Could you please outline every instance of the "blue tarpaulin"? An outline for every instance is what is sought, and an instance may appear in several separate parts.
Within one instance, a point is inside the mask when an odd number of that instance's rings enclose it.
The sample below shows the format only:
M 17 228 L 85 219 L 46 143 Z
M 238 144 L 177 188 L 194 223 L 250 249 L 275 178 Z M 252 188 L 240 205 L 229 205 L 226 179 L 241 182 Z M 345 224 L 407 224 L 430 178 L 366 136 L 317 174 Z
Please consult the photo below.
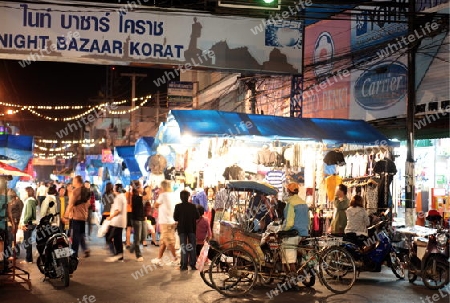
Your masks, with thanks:
M 181 143 L 181 135 L 191 135 L 195 137 L 209 137 L 213 136 L 230 137 L 243 137 L 249 140 L 262 138 L 285 141 L 312 140 L 329 144 L 342 143 L 368 145 L 396 145 L 397 143 L 391 141 L 368 123 L 362 120 L 329 119 L 285 117 L 228 112 L 208 110 L 171 110 L 165 129 L 170 135 L 164 133 L 162 143 Z
M 150 156 L 156 153 L 156 151 L 152 150 L 152 147 L 155 141 L 155 137 L 141 137 L 136 141 L 135 148 L 135 158 L 141 171 L 143 175 L 148 173 L 147 172 L 145 168 L 147 163 Z
M 33 146 L 33 137 L 29 136 L 1 135 L 0 136 L 0 155 L 1 155 L 15 161 L 16 162 L 8 164 L 18 169 L 23 170 L 27 167 L 29 161 L 32 156 Z M 6 196 L 0 196 L 0 229 L 6 230 L 6 203 L 7 201 Z M 10 181 L 8 182 L 7 187 L 11 188 L 15 188 L 17 182 L 20 177 L 15 177 Z
M 142 175 L 141 170 L 140 172 L 139 166 L 135 158 L 134 151 L 135 153 L 135 146 L 117 146 L 115 148 L 118 156 L 123 159 L 130 173 L 130 176 L 131 180 L 135 180 L 140 178 Z

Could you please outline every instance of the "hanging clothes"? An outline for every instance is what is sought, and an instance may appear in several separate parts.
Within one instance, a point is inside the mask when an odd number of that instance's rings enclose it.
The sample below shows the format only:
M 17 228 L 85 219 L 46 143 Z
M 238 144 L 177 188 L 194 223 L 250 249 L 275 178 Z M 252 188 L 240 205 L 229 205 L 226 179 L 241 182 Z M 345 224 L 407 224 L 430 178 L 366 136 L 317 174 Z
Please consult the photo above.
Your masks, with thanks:
M 340 176 L 336 175 L 333 175 L 326 178 L 326 184 L 328 201 L 333 201 L 335 197 L 336 191 L 336 187 L 340 184 L 342 183 L 342 179 Z
M 279 193 L 282 193 L 283 191 L 283 184 L 285 183 L 286 179 L 286 175 L 284 171 L 277 170 L 273 170 L 266 173 L 266 177 L 265 178 L 267 182 L 268 183 L 274 187 L 278 189 Z
M 378 161 L 375 165 L 374 169 L 374 173 L 379 174 L 381 177 L 378 187 L 378 208 L 385 209 L 390 207 L 391 197 L 390 188 L 389 190 L 390 185 L 393 180 L 393 176 L 397 173 L 396 165 L 393 161 L 387 158 L 383 158 L 385 159 Z
M 232 166 L 226 168 L 223 174 L 225 180 L 244 180 L 245 178 L 245 174 L 244 170 L 240 167 L 236 165 L 232 165 Z
M 342 152 L 335 151 L 331 151 L 327 153 L 323 160 L 324 163 L 328 165 L 341 165 L 339 166 L 345 165 L 345 162 L 344 157 Z
M 158 155 L 151 156 L 148 161 L 148 170 L 153 174 L 159 175 L 164 174 L 164 171 L 167 165 L 167 161 L 164 156 L 157 154 Z
M 373 183 L 369 183 L 366 188 L 366 192 L 365 196 L 366 202 L 366 206 L 367 214 L 370 215 L 377 212 L 378 202 L 378 190 L 377 185 Z
M 202 190 L 200 190 L 196 195 L 192 197 L 192 203 L 196 205 L 199 205 L 203 207 L 205 212 L 208 212 L 209 210 L 208 203 L 208 199 L 206 193 Z

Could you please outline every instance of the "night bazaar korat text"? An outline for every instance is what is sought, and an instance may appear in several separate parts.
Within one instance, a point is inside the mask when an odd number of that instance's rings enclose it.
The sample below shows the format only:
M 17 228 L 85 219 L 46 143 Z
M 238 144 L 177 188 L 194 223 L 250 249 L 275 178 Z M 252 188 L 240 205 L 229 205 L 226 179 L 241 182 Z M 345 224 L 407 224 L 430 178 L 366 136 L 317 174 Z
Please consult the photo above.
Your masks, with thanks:
M 129 38 L 125 41 L 117 39 L 99 39 L 83 37 L 83 31 L 108 32 L 111 30 L 111 26 L 110 13 L 105 13 L 103 17 L 85 15 L 81 16 L 70 14 L 60 14 L 60 26 L 65 29 L 75 30 L 80 32 L 80 38 L 76 39 L 69 39 L 64 35 L 60 35 L 56 37 L 57 51 L 72 51 L 95 54 L 102 54 L 125 55 L 137 57 L 172 58 L 181 58 L 184 45 L 151 42 L 151 38 L 144 42 L 134 41 Z M 119 15 L 117 33 L 158 37 L 165 40 L 162 36 L 164 33 L 164 22 L 138 19 L 139 20 L 127 19 L 125 15 Z M 46 48 L 49 42 L 53 42 L 49 35 L 31 35 L 3 33 L 0 36 L 0 47 L 20 50 L 27 49 L 34 50 Z M 29 11 L 26 4 L 19 5 L 23 8 L 22 23 L 23 27 L 40 28 L 52 28 L 52 17 L 50 7 L 45 13 Z

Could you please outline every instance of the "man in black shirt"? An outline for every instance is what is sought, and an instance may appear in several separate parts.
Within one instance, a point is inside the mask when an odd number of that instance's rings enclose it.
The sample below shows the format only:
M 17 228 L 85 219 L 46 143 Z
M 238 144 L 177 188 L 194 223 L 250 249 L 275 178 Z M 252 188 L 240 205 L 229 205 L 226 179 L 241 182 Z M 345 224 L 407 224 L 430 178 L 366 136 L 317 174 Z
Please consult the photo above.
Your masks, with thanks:
M 190 194 L 188 191 L 180 191 L 180 198 L 183 203 L 175 205 L 174 215 L 174 219 L 177 223 L 177 229 L 179 236 L 180 240 L 181 254 L 181 259 L 180 270 L 187 270 L 189 265 L 192 270 L 196 270 L 196 222 L 199 216 L 196 206 L 188 201 Z
M 132 212 L 131 214 L 134 233 L 134 243 L 130 250 L 131 253 L 135 252 L 137 262 L 143 262 L 143 257 L 140 248 L 141 243 L 146 240 L 147 236 L 147 227 L 143 198 L 144 193 L 143 188 L 138 179 L 132 182 L 132 196 L 131 200 L 132 206 Z

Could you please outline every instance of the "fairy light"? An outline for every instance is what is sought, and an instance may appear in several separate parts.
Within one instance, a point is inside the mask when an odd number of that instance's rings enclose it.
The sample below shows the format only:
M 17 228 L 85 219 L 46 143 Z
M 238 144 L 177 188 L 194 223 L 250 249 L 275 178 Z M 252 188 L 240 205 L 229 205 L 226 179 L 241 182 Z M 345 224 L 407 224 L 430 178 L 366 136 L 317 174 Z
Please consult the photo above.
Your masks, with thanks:
M 51 121 L 70 121 L 79 119 L 95 110 L 105 111 L 109 105 L 122 105 L 131 101 L 125 99 L 120 101 L 106 102 L 95 106 L 87 105 L 78 105 L 74 106 L 60 105 L 55 106 L 39 105 L 21 105 L 4 102 L 0 102 L 0 106 L 13 107 L 18 109 L 12 110 L 11 114 L 15 114 L 21 111 L 26 110 L 35 115 L 41 118 Z M 86 109 L 85 111 L 79 114 L 74 116 L 61 118 L 62 117 L 52 117 L 41 113 L 35 110 L 80 110 L 82 109 Z M 122 111 L 108 111 L 112 114 L 126 114 L 136 110 L 140 107 L 147 103 L 151 96 L 152 95 L 147 96 L 133 99 L 135 101 L 142 101 L 141 104 L 131 109 Z M 0 113 L 0 116 L 5 116 L 5 113 Z

